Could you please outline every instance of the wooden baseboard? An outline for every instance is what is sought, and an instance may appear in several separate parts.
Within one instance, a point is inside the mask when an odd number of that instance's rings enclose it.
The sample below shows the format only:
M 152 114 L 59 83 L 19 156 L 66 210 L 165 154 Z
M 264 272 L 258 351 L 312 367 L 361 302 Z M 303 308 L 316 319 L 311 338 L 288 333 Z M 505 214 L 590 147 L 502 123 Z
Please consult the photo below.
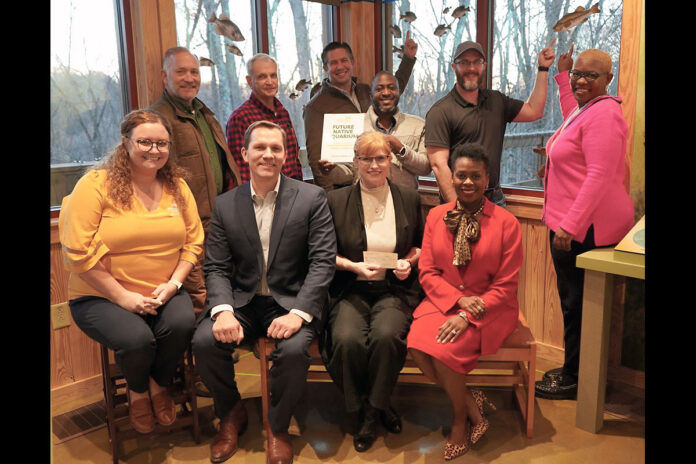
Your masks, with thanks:
M 620 383 L 641 390 L 645 390 L 645 372 L 633 369 L 623 366 L 608 366 L 607 375 L 607 381 L 613 383 Z M 554 363 L 555 364 L 562 365 L 564 361 L 564 349 L 538 342 L 537 343 L 537 357 Z
M 76 382 L 51 389 L 51 412 L 53 416 L 90 404 L 103 398 L 103 384 L 101 375 L 96 375 Z
M 564 349 L 554 346 L 542 343 L 538 341 L 536 343 L 537 357 L 545 360 L 553 362 L 555 364 L 562 365 L 564 362 Z

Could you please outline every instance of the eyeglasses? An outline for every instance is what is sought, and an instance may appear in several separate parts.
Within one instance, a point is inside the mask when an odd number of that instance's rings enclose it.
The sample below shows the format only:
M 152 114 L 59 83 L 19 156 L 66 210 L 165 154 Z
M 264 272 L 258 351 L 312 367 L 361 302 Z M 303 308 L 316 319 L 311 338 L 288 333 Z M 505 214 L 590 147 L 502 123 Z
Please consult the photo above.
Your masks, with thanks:
M 485 60 L 481 58 L 473 61 L 465 60 L 467 59 L 454 60 L 454 63 L 458 65 L 462 65 L 465 67 L 477 67 L 482 66 L 482 65 L 485 61 Z
M 379 164 L 383 164 L 388 161 L 388 156 L 380 155 L 381 156 L 369 157 L 357 157 L 358 160 L 362 163 L 367 164 L 365 165 L 370 165 L 375 161 Z
M 150 140 L 144 139 L 139 139 L 135 140 L 129 137 L 126 137 L 130 140 L 133 141 L 137 144 L 138 148 L 145 152 L 150 152 L 155 145 L 158 152 L 169 152 L 171 145 L 170 141 L 161 140 L 154 142 Z
M 577 80 L 584 77 L 587 82 L 592 82 L 596 80 L 600 75 L 607 74 L 607 72 L 599 73 L 592 71 L 584 72 L 580 71 L 574 70 L 570 70 L 570 80 Z

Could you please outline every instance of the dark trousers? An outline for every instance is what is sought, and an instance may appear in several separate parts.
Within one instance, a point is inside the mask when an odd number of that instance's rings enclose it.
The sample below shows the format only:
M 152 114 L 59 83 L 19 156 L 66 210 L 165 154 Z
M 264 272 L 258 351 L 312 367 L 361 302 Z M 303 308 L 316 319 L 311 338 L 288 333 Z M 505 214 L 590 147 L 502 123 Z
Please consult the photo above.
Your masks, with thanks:
M 99 343 L 114 351 L 116 364 L 120 367 L 130 390 L 139 393 L 146 392 L 149 388 L 149 376 L 159 385 L 165 386 L 170 384 L 177 366 L 191 339 L 195 325 L 195 317 L 190 296 L 183 289 L 158 310 L 156 315 L 141 315 L 130 312 L 104 298 L 96 297 L 84 297 L 71 300 L 69 304 L 74 321 L 85 334 Z
M 331 346 L 327 368 L 338 387 L 343 391 L 347 412 L 358 411 L 366 400 L 375 408 L 386 409 L 389 405 L 389 400 L 406 356 L 406 337 L 412 317 L 411 312 L 400 298 L 388 292 L 382 283 L 357 281 L 348 293 L 331 310 L 328 321 L 331 338 Z
M 300 400 L 306 387 L 306 379 L 311 359 L 308 350 L 315 335 L 314 329 L 309 325 L 303 324 L 299 331 L 287 339 L 279 339 L 275 350 L 271 352 L 270 358 L 273 364 L 270 370 L 270 391 L 271 395 L 268 416 L 269 424 L 274 433 L 287 432 L 293 411 Z M 215 339 L 212 333 L 214 321 L 209 317 L 205 317 L 200 323 L 193 337 L 193 348 L 200 377 L 213 396 L 216 417 L 224 418 L 241 398 L 235 379 L 234 362 L 231 355 L 237 345 L 233 343 L 224 343 Z M 243 330 L 245 344 L 253 343 L 259 336 L 266 336 L 267 330 L 273 320 L 289 312 L 277 304 L 272 297 L 256 296 L 246 305 L 233 311 Z
M 565 358 L 562 373 L 570 380 L 577 381 L 579 365 L 582 313 L 584 278 L 584 269 L 576 267 L 576 260 L 577 256 L 596 247 L 594 240 L 594 230 L 592 225 L 588 230 L 583 244 L 571 239 L 571 251 L 557 250 L 553 245 L 554 231 L 550 231 L 550 248 L 553 262 L 557 277 L 557 286 L 560 299 L 564 325 L 564 340 Z

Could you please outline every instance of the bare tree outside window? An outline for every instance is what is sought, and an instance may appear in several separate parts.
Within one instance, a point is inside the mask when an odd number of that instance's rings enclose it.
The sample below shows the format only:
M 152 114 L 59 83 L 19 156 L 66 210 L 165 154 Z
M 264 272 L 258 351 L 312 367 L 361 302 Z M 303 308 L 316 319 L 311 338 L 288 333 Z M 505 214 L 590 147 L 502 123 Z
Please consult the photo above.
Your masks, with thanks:
M 512 97 L 526 100 L 531 92 L 537 70 L 536 57 L 540 51 L 556 37 L 555 50 L 557 56 L 568 51 L 570 44 L 574 42 L 574 58 L 583 50 L 597 47 L 612 56 L 614 77 L 607 93 L 616 96 L 618 87 L 618 70 L 621 34 L 622 0 L 497 0 L 495 4 L 495 19 L 493 61 L 488 67 L 492 77 L 492 87 Z M 530 123 L 511 123 L 506 130 L 506 140 L 501 162 L 501 185 L 535 188 L 542 188 L 542 184 L 536 173 L 546 160 L 532 151 L 533 147 L 545 145 L 546 141 L 562 123 L 562 116 L 558 99 L 558 90 L 553 78 L 557 71 L 555 64 L 549 71 L 549 85 L 543 119 Z M 587 21 L 567 31 L 555 32 L 552 27 L 566 14 L 575 11 L 578 6 L 588 10 L 595 2 L 599 4 L 600 13 L 590 15 Z
M 224 125 L 232 111 L 250 97 L 251 90 L 246 82 L 246 62 L 259 51 L 259 46 L 254 47 L 253 10 L 254 0 L 175 0 L 178 42 L 200 58 L 205 57 L 215 62 L 210 66 L 201 66 L 201 90 L 198 97 L 214 111 L 219 121 Z M 268 0 L 266 15 L 268 30 L 261 33 L 268 33 L 269 54 L 278 61 L 279 87 L 278 98 L 289 112 L 301 148 L 305 146 L 302 108 L 309 100 L 309 89 L 322 79 L 322 69 L 320 55 L 324 45 L 325 32 L 331 7 L 301 0 Z M 223 14 L 238 26 L 245 40 L 236 42 L 223 38 L 213 30 L 214 23 L 210 22 L 214 15 L 218 18 Z M 303 150 L 301 156 L 302 165 L 306 176 L 312 176 Z M 305 90 L 297 90 L 296 85 L 302 78 L 312 82 Z M 243 55 L 239 56 L 230 50 L 230 45 L 236 46 Z
M 50 87 L 50 124 L 51 206 L 59 206 L 63 197 L 71 192 L 75 183 L 89 166 L 109 152 L 120 141 L 119 124 L 124 114 L 115 14 L 113 0 L 51 0 L 51 64 Z
M 613 60 L 615 77 L 608 89 L 609 94 L 616 95 L 618 83 L 618 66 L 621 36 L 622 0 L 492 0 L 494 13 L 492 61 L 487 64 L 492 83 L 491 88 L 525 101 L 531 92 L 537 71 L 537 55 L 556 36 L 556 55 L 567 51 L 571 43 L 575 44 L 575 57 L 580 51 L 590 48 L 599 48 L 610 54 Z M 424 117 L 431 106 L 453 88 L 455 81 L 451 65 L 453 51 L 460 42 L 476 39 L 477 2 L 473 0 L 397 0 L 388 6 L 385 24 L 386 52 L 393 55 L 393 69 L 397 68 L 400 61 L 398 49 L 405 39 L 406 31 L 411 31 L 411 36 L 419 44 L 418 58 L 411 80 L 400 101 L 401 111 Z M 549 72 L 549 84 L 544 117 L 533 123 L 512 123 L 507 128 L 501 164 L 501 185 L 540 189 L 542 185 L 536 174 L 545 160 L 531 149 L 543 145 L 562 122 L 557 88 L 552 78 L 556 71 L 555 65 Z M 599 3 L 600 13 L 590 15 L 587 21 L 567 31 L 557 32 L 552 29 L 560 18 L 581 6 L 588 10 L 595 3 Z M 460 19 L 452 18 L 452 12 L 458 7 L 470 8 Z M 416 14 L 416 20 L 409 23 L 403 17 L 408 10 Z M 395 37 L 391 29 L 392 25 L 399 26 L 402 38 Z M 442 35 L 435 34 L 438 27 Z
M 394 71 L 398 68 L 401 58 L 399 49 L 405 40 L 407 32 L 410 31 L 411 37 L 418 45 L 417 60 L 410 80 L 400 100 L 399 107 L 401 111 L 423 117 L 434 103 L 447 94 L 454 87 L 455 77 L 451 67 L 452 55 L 459 43 L 469 40 L 476 40 L 476 17 L 472 9 L 459 18 L 453 18 L 452 13 L 458 5 L 456 0 L 395 0 L 387 10 L 388 14 L 385 24 L 385 33 L 387 37 L 387 53 L 391 54 Z M 409 11 L 415 13 L 416 19 L 410 22 L 404 16 Z M 391 26 L 397 26 L 401 37 L 396 37 Z
M 233 110 L 249 97 L 250 90 L 246 84 L 246 61 L 254 55 L 252 0 L 175 0 L 175 13 L 177 28 L 178 44 L 187 48 L 200 59 L 205 58 L 213 63 L 202 61 L 200 70 L 201 74 L 201 86 L 198 96 L 214 113 L 223 126 Z M 245 41 L 233 41 L 220 35 L 214 31 L 214 19 L 218 19 L 223 15 L 230 20 L 240 29 Z M 232 47 L 236 47 L 243 56 L 238 56 Z

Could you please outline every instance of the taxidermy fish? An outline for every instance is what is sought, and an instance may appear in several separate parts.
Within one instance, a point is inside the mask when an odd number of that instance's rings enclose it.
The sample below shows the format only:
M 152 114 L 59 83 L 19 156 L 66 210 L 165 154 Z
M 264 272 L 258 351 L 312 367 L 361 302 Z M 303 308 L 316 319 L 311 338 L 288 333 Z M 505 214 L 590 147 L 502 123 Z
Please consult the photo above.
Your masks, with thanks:
M 395 38 L 401 38 L 402 36 L 401 30 L 398 25 L 392 25 L 389 27 L 392 33 Z
M 441 25 L 438 25 L 434 32 L 434 36 L 440 37 L 444 35 L 447 31 L 447 30 L 451 30 L 451 24 L 449 25 L 439 24 Z
M 296 90 L 301 92 L 305 90 L 310 84 L 311 86 L 311 81 L 307 79 L 302 79 L 296 84 L 295 88 Z
M 417 19 L 417 17 L 414 12 L 410 11 L 406 11 L 403 15 L 400 15 L 400 19 L 402 19 L 406 22 L 410 23 Z
M 236 46 L 232 44 L 228 44 L 227 43 L 229 52 L 235 55 L 239 56 L 243 56 L 243 54 L 241 50 Z
M 214 11 L 207 22 L 214 23 L 213 29 L 216 33 L 233 41 L 244 41 L 245 39 L 237 25 L 232 22 L 227 16 L 227 15 L 223 13 L 217 18 Z
M 465 15 L 466 13 L 470 11 L 470 8 L 463 5 L 458 6 L 460 7 L 455 8 L 453 12 L 452 13 L 452 17 L 456 19 L 461 17 Z
M 563 16 L 556 24 L 553 28 L 554 31 L 559 32 L 570 29 L 583 23 L 588 19 L 591 14 L 599 13 L 599 3 L 596 3 L 590 8 L 586 10 L 581 6 L 577 7 L 576 11 Z

